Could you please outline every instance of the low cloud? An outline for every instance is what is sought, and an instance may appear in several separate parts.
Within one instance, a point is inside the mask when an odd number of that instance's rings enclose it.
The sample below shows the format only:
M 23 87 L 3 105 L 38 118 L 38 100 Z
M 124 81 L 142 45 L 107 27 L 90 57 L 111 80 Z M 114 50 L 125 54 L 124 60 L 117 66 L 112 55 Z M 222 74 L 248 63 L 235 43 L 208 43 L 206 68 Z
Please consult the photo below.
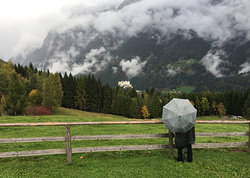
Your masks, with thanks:
M 169 66 L 168 65 L 167 74 L 168 76 L 172 77 L 178 74 L 180 70 L 178 69 L 180 68 L 174 69 L 173 67 Z
M 47 68 L 52 72 L 69 72 L 67 73 L 72 72 L 71 70 L 70 63 L 71 65 L 71 60 L 73 60 L 76 56 L 80 54 L 80 52 L 73 46 L 71 46 L 69 50 L 64 52 L 58 51 L 55 52 L 53 56 L 53 57 L 50 58 L 50 63 L 51 65 Z
M 90 50 L 90 52 L 86 54 L 84 60 L 83 58 L 83 63 L 80 64 L 72 61 L 80 52 L 74 49 L 75 48 L 70 48 L 70 50 L 65 53 L 60 53 L 56 55 L 56 58 L 52 59 L 51 64 L 48 69 L 52 72 L 66 72 L 71 73 L 74 75 L 81 73 L 82 74 L 87 74 L 92 73 L 94 74 L 100 71 L 105 69 L 111 60 L 112 58 L 108 51 L 103 47 L 102 47 L 98 49 L 94 49 Z
M 112 67 L 113 74 L 117 73 L 118 67 Z
M 75 74 L 82 73 L 80 74 L 84 74 L 93 73 L 94 74 L 100 71 L 105 69 L 111 60 L 112 58 L 108 51 L 103 47 L 102 47 L 98 49 L 93 49 L 88 53 L 85 56 L 84 62 L 81 64 L 73 64 L 72 69 L 72 73 Z
M 211 50 L 202 58 L 201 63 L 206 69 L 216 77 L 218 78 L 223 77 L 223 73 L 222 75 L 220 65 L 225 62 L 223 62 L 222 57 L 226 55 L 226 53 L 222 50 Z
M 120 63 L 119 65 L 121 66 L 123 72 L 125 72 L 128 78 L 132 78 L 140 74 L 141 74 L 143 68 L 146 64 L 147 63 L 146 61 L 142 62 L 139 56 L 136 56 L 136 57 L 130 60 L 127 60 L 123 59 Z
M 241 69 L 238 73 L 238 74 L 242 74 L 246 73 L 250 71 L 250 60 L 247 61 L 240 66 L 241 68 Z

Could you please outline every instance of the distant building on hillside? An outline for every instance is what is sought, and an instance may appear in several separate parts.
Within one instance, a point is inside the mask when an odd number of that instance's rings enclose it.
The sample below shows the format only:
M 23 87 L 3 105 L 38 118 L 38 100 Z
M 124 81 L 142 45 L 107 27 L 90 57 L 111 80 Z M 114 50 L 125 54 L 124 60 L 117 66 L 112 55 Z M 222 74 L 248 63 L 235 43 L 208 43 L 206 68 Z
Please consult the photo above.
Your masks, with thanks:
M 143 92 L 140 90 L 136 90 L 136 93 L 141 96 Z
M 133 87 L 130 82 L 131 81 L 118 81 L 118 86 L 125 88 L 123 89 L 133 88 Z

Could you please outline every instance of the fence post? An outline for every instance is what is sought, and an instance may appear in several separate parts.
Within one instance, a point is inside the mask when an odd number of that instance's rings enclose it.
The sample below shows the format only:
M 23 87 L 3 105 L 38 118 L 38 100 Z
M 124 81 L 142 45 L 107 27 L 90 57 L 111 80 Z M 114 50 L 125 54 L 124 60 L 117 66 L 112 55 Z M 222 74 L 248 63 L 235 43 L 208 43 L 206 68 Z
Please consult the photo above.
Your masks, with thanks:
M 70 127 L 67 123 L 66 128 L 66 141 L 67 145 L 66 149 L 67 157 L 67 163 L 71 164 L 72 162 L 72 154 L 71 139 L 70 131 Z
M 173 145 L 173 132 L 170 132 L 169 130 L 169 154 L 170 158 L 172 158 L 173 160 L 174 156 Z
M 248 151 L 250 154 L 250 123 L 247 125 L 249 126 L 248 135 Z

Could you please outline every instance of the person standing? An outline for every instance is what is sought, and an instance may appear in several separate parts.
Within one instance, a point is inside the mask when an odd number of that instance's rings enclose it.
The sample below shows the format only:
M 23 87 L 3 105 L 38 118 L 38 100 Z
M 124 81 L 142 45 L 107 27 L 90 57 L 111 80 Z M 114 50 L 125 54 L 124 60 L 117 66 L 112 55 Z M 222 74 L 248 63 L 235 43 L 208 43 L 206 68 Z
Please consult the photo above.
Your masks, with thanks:
M 180 162 L 184 162 L 183 155 L 183 148 L 187 147 L 187 160 L 188 162 L 192 162 L 193 161 L 192 148 L 192 144 L 196 143 L 195 142 L 195 129 L 193 126 L 191 129 L 184 133 L 175 133 L 175 145 L 178 150 L 178 156 L 177 161 Z

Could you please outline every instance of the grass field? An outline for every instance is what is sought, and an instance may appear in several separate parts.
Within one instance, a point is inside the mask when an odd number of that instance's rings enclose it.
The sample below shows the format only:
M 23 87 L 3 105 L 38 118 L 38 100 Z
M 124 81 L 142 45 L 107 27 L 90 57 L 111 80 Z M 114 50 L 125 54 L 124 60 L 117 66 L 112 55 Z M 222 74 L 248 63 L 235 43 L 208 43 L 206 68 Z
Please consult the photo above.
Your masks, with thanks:
M 246 152 L 246 147 L 241 148 L 227 149 L 194 149 L 194 163 L 179 163 L 173 160 L 168 157 L 168 150 L 142 151 L 109 152 L 91 153 L 73 154 L 73 165 L 66 165 L 66 155 L 38 156 L 33 157 L 5 158 L 0 159 L 0 177 L 198 177 L 250 177 L 250 154 Z M 24 116 L 20 117 L 0 116 L 0 123 L 29 122 L 62 122 L 69 121 L 73 122 L 84 121 L 113 121 L 132 120 L 119 116 L 84 112 L 68 109 L 60 108 L 51 116 L 42 116 L 32 117 Z M 71 131 L 72 135 L 106 135 L 113 134 L 166 133 L 165 125 L 118 125 L 86 126 L 71 126 Z M 65 136 L 65 126 L 40 126 L 38 127 L 0 127 L 0 138 L 23 137 L 64 136 Z M 147 139 L 125 140 L 81 141 L 72 141 L 73 148 L 79 147 L 98 146 L 123 145 L 154 144 L 164 144 L 168 143 L 168 139 L 165 138 L 161 139 Z M 41 143 L 24 143 L 0 144 L 0 152 L 30 150 L 60 148 L 65 148 L 66 142 L 45 142 Z M 244 132 L 248 131 L 248 126 L 239 124 L 196 124 L 196 132 Z M 248 141 L 248 137 L 242 137 L 204 138 L 198 137 L 195 142 L 229 142 Z M 203 117 L 197 119 L 206 120 L 218 119 L 217 117 Z
M 190 93 L 195 90 L 195 87 L 190 86 L 187 86 L 183 87 L 177 88 L 177 92 L 178 91 L 185 93 Z

